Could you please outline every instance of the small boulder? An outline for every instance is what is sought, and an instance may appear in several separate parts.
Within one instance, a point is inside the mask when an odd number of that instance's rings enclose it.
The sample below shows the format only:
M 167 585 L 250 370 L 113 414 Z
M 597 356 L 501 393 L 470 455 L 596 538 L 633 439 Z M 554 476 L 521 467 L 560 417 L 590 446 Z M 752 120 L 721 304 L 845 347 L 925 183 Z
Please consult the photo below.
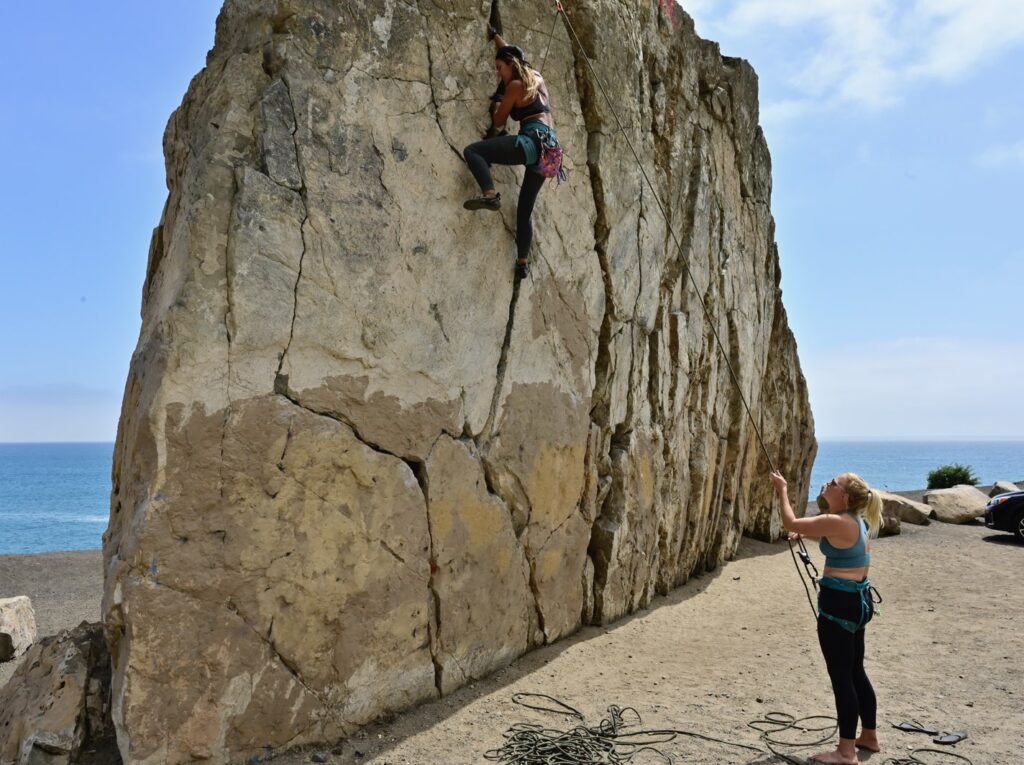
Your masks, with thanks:
M 872 490 L 878 492 L 883 504 L 883 517 L 890 516 L 896 517 L 901 521 L 916 525 L 929 525 L 931 521 L 929 519 L 932 510 L 928 505 L 894 494 L 878 490 Z
M 931 509 L 933 518 L 945 523 L 961 524 L 970 522 L 984 515 L 985 509 L 989 499 L 985 494 L 974 486 L 966 485 L 959 485 L 952 488 L 931 490 L 925 493 L 924 500 Z
M 899 535 L 901 532 L 901 522 L 900 518 L 894 515 L 888 515 L 883 513 L 882 522 L 879 531 L 878 536 L 883 537 Z
M 33 607 L 29 598 L 24 595 L 19 597 L 0 599 L 0 662 L 5 662 L 16 658 L 25 652 L 35 641 L 37 637 L 37 630 Z
M 32 645 L 6 685 L 0 689 L 0 763 L 15 765 L 68 765 L 77 761 L 82 750 L 104 754 L 98 761 L 107 761 L 117 753 L 110 707 L 110 660 L 100 623 L 90 624 L 84 622 L 71 632 L 63 631 L 57 635 L 45 637 Z
M 990 498 L 1005 493 L 1019 491 L 1019 487 L 1014 483 L 1007 481 L 996 481 L 993 486 L 988 495 Z

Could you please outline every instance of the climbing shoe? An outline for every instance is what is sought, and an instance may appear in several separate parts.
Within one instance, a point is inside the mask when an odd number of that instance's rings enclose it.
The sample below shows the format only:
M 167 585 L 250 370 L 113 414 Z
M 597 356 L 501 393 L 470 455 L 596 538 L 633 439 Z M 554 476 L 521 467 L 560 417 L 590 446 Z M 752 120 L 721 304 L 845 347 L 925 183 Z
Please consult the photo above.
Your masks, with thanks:
M 527 277 L 530 272 L 529 263 L 525 260 L 517 259 L 515 266 L 515 275 L 517 279 L 522 279 Z
M 483 209 L 487 210 L 498 211 L 501 206 L 501 198 L 499 193 L 492 196 L 482 195 L 465 201 L 463 205 L 466 210 L 479 210 Z

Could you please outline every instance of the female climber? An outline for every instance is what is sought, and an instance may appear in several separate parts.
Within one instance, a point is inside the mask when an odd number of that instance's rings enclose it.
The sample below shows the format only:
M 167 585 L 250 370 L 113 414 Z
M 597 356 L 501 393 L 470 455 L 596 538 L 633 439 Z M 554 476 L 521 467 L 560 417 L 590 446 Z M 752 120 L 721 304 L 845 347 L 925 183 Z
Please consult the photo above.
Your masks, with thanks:
M 844 473 L 834 478 L 823 487 L 818 503 L 824 512 L 814 517 L 796 518 L 786 493 L 787 482 L 780 472 L 772 472 L 771 479 L 779 498 L 782 522 L 792 542 L 802 537 L 820 541 L 820 549 L 826 556 L 818 603 L 817 634 L 833 689 L 839 730 L 839 743 L 835 750 L 810 757 L 811 762 L 857 765 L 856 748 L 862 748 L 876 753 L 880 750 L 876 729 L 876 696 L 864 668 L 865 628 L 875 612 L 871 585 L 867 577 L 871 559 L 869 534 L 876 534 L 881 522 L 882 500 L 861 477 L 853 473 Z M 861 736 L 856 736 L 858 718 L 861 724 Z
M 490 169 L 491 164 L 527 166 L 518 200 L 516 236 L 517 244 L 516 277 L 523 278 L 529 273 L 528 259 L 533 236 L 532 213 L 537 197 L 547 177 L 535 171 L 543 139 L 557 142 L 546 85 L 542 75 L 527 62 L 523 50 L 508 43 L 489 25 L 488 36 L 494 40 L 496 48 L 495 66 L 501 82 L 492 100 L 491 116 L 492 124 L 485 139 L 464 148 L 464 157 L 481 190 L 481 195 L 466 201 L 464 207 L 470 210 L 500 210 L 501 196 L 496 192 Z M 520 123 L 519 135 L 502 135 L 507 120 L 510 116 Z

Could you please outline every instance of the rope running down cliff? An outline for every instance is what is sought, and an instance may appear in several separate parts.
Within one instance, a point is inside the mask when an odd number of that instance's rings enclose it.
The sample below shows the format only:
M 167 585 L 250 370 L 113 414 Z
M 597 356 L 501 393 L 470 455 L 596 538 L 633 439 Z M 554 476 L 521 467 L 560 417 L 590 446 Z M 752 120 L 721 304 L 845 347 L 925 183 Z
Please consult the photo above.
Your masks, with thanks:
M 656 201 L 678 253 L 682 255 L 683 247 L 670 223 L 665 207 L 661 200 L 617 114 L 603 82 L 597 73 L 560 0 L 556 4 L 556 20 L 560 16 L 586 63 L 605 99 L 611 113 Z M 711 315 L 691 271 L 684 261 L 683 269 L 686 274 L 708 322 L 755 433 L 761 449 L 772 471 L 777 469 L 766 447 L 761 433 L 751 411 L 739 381 Z M 797 554 L 794 550 L 792 541 L 788 541 L 790 553 L 804 588 L 813 616 L 817 619 L 817 613 L 807 581 L 809 577 L 812 586 L 816 589 L 818 576 L 802 539 L 797 539 L 799 555 L 805 566 L 807 577 L 797 561 Z M 551 38 L 549 34 L 548 51 L 550 50 Z M 548 57 L 545 51 L 544 62 Z

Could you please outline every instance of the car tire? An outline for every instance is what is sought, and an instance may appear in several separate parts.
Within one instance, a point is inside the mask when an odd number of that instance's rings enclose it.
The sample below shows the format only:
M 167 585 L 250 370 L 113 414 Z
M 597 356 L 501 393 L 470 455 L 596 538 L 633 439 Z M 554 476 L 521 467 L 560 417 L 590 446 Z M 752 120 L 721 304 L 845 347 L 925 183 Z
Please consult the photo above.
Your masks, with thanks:
M 1024 510 L 1017 513 L 1014 523 L 1013 531 L 1018 541 L 1024 543 Z

